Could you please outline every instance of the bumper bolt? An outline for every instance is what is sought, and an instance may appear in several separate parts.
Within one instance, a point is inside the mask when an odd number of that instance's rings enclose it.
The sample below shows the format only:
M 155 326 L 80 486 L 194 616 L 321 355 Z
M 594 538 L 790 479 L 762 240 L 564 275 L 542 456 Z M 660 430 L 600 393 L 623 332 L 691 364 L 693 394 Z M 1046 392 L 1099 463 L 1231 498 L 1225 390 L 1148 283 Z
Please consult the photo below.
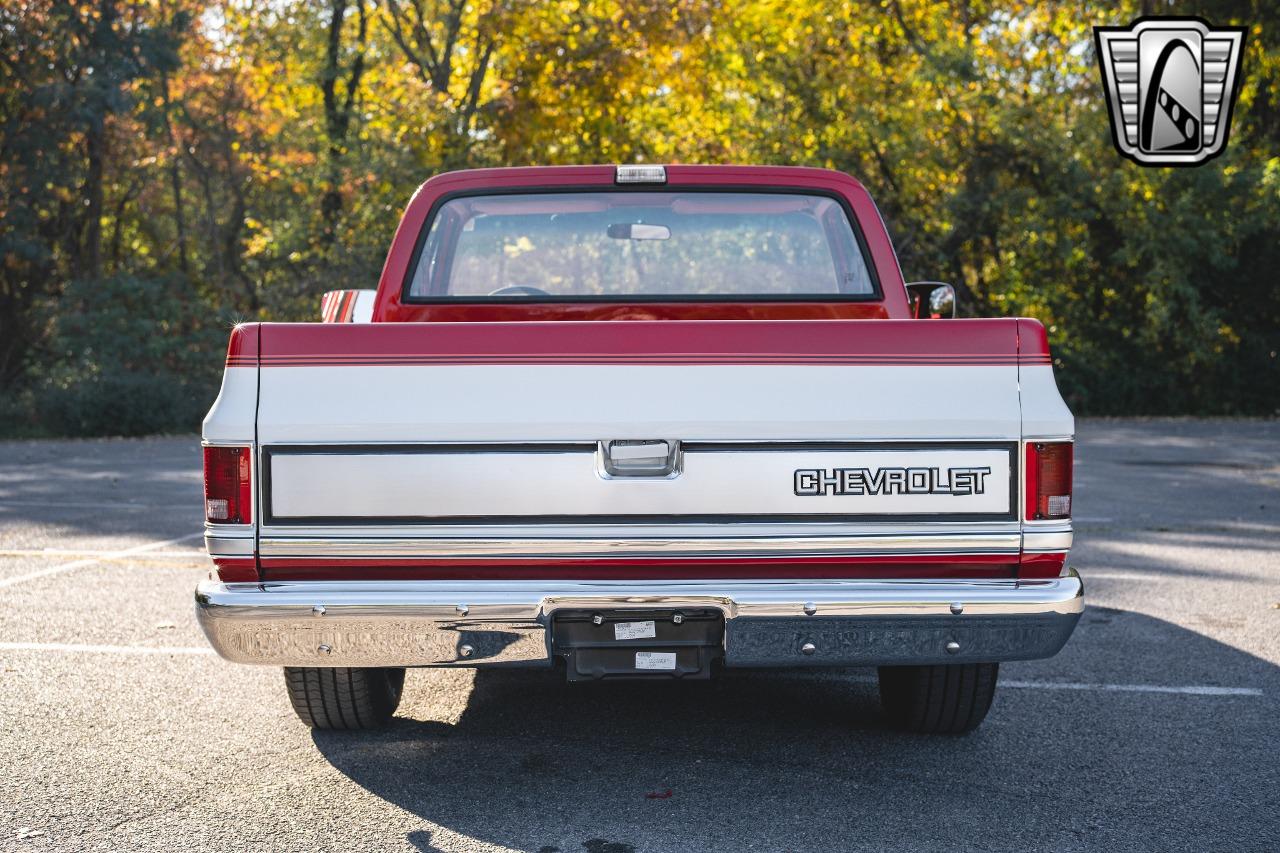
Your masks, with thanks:
M 597 626 L 602 625 L 604 620 L 602 615 L 596 614 L 591 617 L 592 624 L 597 625 Z
M 317 617 L 323 616 L 327 613 L 325 606 L 318 604 L 313 606 L 312 610 L 312 614 Z
M 672 620 L 674 624 L 678 625 L 683 623 L 684 617 L 682 613 L 677 612 L 672 616 Z
M 320 644 L 317 650 L 320 654 L 327 655 L 331 654 L 332 650 L 331 646 L 327 644 Z
M 802 645 L 800 650 L 803 655 L 810 656 L 816 652 L 816 646 L 811 642 L 807 642 Z
M 945 647 L 947 654 L 957 654 L 960 650 L 960 644 L 954 640 L 948 642 Z
M 963 613 L 964 607 L 963 603 L 959 602 L 954 602 L 950 604 L 950 612 L 955 615 L 959 615 Z
M 474 648 L 470 645 L 462 645 L 459 649 L 459 653 L 461 657 L 466 658 L 471 657 L 474 653 Z
M 817 609 L 815 603 L 811 602 L 805 602 L 803 606 L 803 610 L 805 614 L 810 616 L 815 614 Z

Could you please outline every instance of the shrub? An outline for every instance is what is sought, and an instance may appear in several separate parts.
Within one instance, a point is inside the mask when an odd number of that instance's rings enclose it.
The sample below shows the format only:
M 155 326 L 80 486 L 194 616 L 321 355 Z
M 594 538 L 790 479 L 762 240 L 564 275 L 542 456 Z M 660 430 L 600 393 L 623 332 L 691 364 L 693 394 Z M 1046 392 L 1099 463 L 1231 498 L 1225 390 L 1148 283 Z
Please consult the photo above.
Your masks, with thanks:
M 183 279 L 121 276 L 73 282 L 49 312 L 55 317 L 49 339 L 52 357 L 34 385 L 32 409 L 38 426 L 50 434 L 75 436 L 110 435 L 141 435 L 166 432 L 198 432 L 202 416 L 216 395 L 230 320 L 200 298 Z
M 36 413 L 39 423 L 51 433 L 67 436 L 97 436 L 108 435 L 133 436 L 163 433 L 198 431 L 202 417 L 211 400 L 201 389 L 189 386 L 170 374 L 114 373 L 94 376 L 63 386 L 49 384 L 36 398 Z

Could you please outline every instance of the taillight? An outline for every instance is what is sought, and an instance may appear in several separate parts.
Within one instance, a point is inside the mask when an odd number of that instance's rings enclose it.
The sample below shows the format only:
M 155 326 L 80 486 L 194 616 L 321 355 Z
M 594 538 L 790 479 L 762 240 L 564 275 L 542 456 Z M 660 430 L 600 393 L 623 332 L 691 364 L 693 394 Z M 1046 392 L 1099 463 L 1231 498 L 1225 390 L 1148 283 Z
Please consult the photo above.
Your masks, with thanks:
M 204 479 L 206 518 L 209 523 L 220 524 L 246 524 L 252 522 L 251 501 L 251 451 L 249 447 L 204 447 Z
M 1026 520 L 1036 520 L 1068 518 L 1071 514 L 1073 446 L 1071 442 L 1028 442 L 1026 446 Z

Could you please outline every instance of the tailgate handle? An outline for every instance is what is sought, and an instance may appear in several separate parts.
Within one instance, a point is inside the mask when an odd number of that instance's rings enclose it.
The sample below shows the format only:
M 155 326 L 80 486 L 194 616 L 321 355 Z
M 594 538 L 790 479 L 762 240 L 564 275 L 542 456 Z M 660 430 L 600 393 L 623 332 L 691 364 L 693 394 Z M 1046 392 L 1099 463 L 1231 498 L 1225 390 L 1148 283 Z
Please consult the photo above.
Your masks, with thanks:
M 601 470 L 606 477 L 633 477 L 672 478 L 680 473 L 682 456 L 679 442 L 674 440 L 611 440 L 599 442 L 598 450 Z

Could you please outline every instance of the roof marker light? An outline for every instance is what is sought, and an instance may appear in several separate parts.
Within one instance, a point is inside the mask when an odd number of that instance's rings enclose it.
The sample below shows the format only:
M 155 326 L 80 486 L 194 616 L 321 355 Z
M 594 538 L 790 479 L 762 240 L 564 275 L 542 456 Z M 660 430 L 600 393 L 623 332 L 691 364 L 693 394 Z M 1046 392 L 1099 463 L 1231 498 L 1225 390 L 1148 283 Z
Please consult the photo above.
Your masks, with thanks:
M 618 165 L 616 169 L 615 183 L 620 184 L 652 183 L 659 184 L 665 184 L 667 179 L 664 165 Z

